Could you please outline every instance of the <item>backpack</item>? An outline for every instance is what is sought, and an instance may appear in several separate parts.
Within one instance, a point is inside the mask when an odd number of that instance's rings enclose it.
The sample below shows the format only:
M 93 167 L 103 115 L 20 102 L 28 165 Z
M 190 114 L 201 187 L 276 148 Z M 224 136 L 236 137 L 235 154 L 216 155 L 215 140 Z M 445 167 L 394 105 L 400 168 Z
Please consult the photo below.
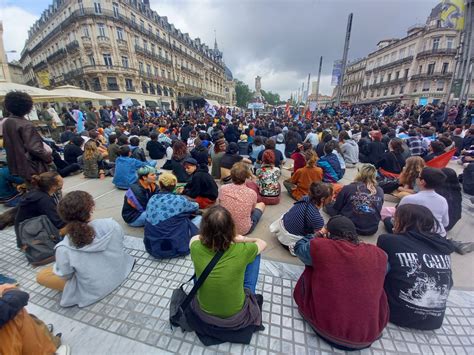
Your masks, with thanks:
M 52 223 L 46 215 L 42 215 L 40 216 L 28 219 L 20 223 L 19 228 L 19 233 L 20 239 L 25 248 L 25 255 L 29 263 L 34 266 L 44 265 L 55 261 L 55 246 L 61 239 L 59 231 Z
M 474 163 L 470 163 L 464 170 L 462 180 L 463 189 L 465 193 L 470 195 L 474 195 Z

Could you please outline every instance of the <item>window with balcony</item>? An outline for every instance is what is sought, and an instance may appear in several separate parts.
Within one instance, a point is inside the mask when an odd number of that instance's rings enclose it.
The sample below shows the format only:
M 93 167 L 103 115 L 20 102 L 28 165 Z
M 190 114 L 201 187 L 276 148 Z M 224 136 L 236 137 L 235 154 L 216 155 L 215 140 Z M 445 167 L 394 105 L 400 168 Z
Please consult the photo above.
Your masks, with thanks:
M 388 94 L 388 88 L 385 88 L 383 94 L 385 96 L 389 95 Z
M 408 56 L 413 56 L 415 51 L 415 45 L 413 44 L 412 46 L 411 44 L 408 48 Z
M 155 66 L 154 69 L 154 75 L 157 76 L 159 75 L 159 71 L 158 67 Z
M 399 58 L 401 59 L 405 58 L 406 48 L 403 48 L 399 50 Z
M 115 18 L 119 18 L 120 14 L 119 11 L 119 7 L 118 3 L 113 2 L 115 3 L 112 4 L 113 8 L 113 14 Z
M 125 86 L 127 91 L 134 91 L 133 82 L 133 80 L 131 79 L 127 79 L 126 77 L 125 82 Z
M 397 60 L 397 52 L 392 52 L 391 55 L 390 62 L 393 62 Z
M 94 91 L 101 91 L 101 86 L 100 81 L 98 77 L 94 77 L 96 78 L 92 78 L 92 87 Z
M 145 25 L 144 20 L 140 19 L 140 26 L 141 30 L 144 30 L 145 29 Z
M 113 91 L 119 91 L 119 87 L 117 81 L 118 80 L 114 77 L 107 77 L 107 86 L 108 90 Z
M 404 92 L 404 87 L 405 89 L 404 85 L 401 85 L 400 87 L 399 94 L 403 94 Z
M 405 69 L 404 79 L 405 77 L 407 80 L 409 73 L 409 68 Z
M 84 14 L 84 9 L 83 0 L 78 0 L 79 12 L 81 15 Z
M 422 72 L 423 67 L 421 64 L 418 69 L 418 74 L 421 74 Z
M 139 62 L 139 73 L 142 74 L 144 73 L 144 66 L 142 62 Z
M 441 92 L 439 91 L 444 91 L 445 83 L 445 81 L 443 80 L 438 80 L 436 84 L 436 91 Z
M 127 68 L 129 68 L 129 61 L 127 56 L 123 56 L 121 57 L 122 63 L 122 67 Z
M 88 55 L 90 65 L 95 66 L 95 60 L 93 55 Z
M 99 36 L 106 37 L 106 31 L 105 24 L 101 23 L 98 23 L 97 26 L 98 26 L 98 30 Z
M 137 36 L 134 37 L 134 42 L 135 46 L 139 46 L 139 37 Z
M 440 41 L 440 37 L 435 37 L 434 39 L 433 37 L 432 47 L 433 51 L 438 50 L 439 48 Z
M 131 13 L 131 20 L 132 24 L 136 24 L 136 18 L 135 14 Z
M 143 47 L 146 52 L 148 49 L 148 42 L 145 40 L 143 40 Z
M 111 54 L 103 54 L 104 64 L 108 67 L 112 67 L 112 59 Z
M 391 81 L 392 74 L 390 72 L 387 77 L 387 80 L 388 82 Z
M 159 47 L 158 52 L 160 57 L 164 56 L 163 55 L 163 52 L 161 47 Z
M 149 23 L 148 26 L 148 30 L 150 34 L 153 34 L 153 30 L 151 25 Z
M 442 74 L 446 74 L 448 72 L 449 64 L 450 63 L 444 62 L 442 66 L 442 71 L 441 69 Z
M 117 28 L 117 39 L 120 40 L 124 40 L 124 32 L 122 28 L 118 27 Z
M 165 70 L 163 69 L 161 69 L 161 77 L 163 77 L 164 79 L 165 75 Z
M 150 76 L 152 75 L 151 69 L 151 65 L 149 64 L 146 65 L 147 75 Z
M 413 87 L 413 91 L 415 94 L 418 90 L 418 85 L 416 84 L 415 83 Z
M 432 75 L 434 72 L 435 67 L 435 63 L 430 63 L 428 66 L 427 73 L 428 75 Z
M 83 32 L 83 36 L 88 37 L 90 37 L 89 32 L 89 30 L 88 25 L 83 25 L 82 28 Z
M 151 52 L 154 56 L 156 52 L 156 48 L 155 44 L 151 44 Z
M 395 95 L 395 87 L 392 87 L 391 91 L 391 95 Z
M 452 49 L 454 48 L 454 44 L 455 38 L 453 37 L 447 37 L 446 42 L 446 48 L 448 49 Z
M 144 93 L 148 93 L 148 87 L 145 81 L 144 83 L 142 80 L 142 92 Z
M 431 82 L 429 81 L 425 81 L 424 83 L 423 81 L 422 91 L 425 92 L 429 91 L 430 89 Z
M 153 83 L 149 83 L 149 90 L 150 94 L 153 94 L 154 96 L 155 92 L 155 87 Z
M 101 3 L 99 2 L 94 2 L 94 6 L 95 12 L 96 14 L 100 14 L 102 13 L 101 10 Z
M 395 74 L 395 80 L 398 80 L 400 76 L 400 71 L 396 71 Z

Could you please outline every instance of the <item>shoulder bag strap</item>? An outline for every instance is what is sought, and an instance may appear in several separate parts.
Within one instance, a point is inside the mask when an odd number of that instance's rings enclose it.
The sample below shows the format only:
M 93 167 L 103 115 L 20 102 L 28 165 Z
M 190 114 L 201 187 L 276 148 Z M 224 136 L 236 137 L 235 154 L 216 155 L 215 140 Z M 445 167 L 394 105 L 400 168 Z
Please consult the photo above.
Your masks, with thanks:
M 201 275 L 194 285 L 192 289 L 188 295 L 186 297 L 181 306 L 183 310 L 187 308 L 187 307 L 194 297 L 198 290 L 202 285 L 215 266 L 223 255 L 225 251 L 218 251 L 206 267 Z

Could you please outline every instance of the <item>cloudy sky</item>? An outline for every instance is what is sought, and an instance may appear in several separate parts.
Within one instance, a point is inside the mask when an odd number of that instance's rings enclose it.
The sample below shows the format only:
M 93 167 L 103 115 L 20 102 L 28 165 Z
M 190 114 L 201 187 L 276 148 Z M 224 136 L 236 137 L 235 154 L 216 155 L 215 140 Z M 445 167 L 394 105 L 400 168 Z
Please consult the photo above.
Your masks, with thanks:
M 330 83 L 333 60 L 342 58 L 343 44 L 348 14 L 354 14 L 349 54 L 349 60 L 363 57 L 375 49 L 376 44 L 380 39 L 405 36 L 407 27 L 417 23 L 424 23 L 431 10 L 440 0 L 151 0 L 151 7 L 184 32 L 188 32 L 192 38 L 199 37 L 212 47 L 215 29 L 219 46 L 224 53 L 224 60 L 235 76 L 253 88 L 255 75 L 262 76 L 262 89 L 279 93 L 283 99 L 287 98 L 307 81 L 308 73 L 312 72 L 312 81 L 316 79 L 317 68 L 320 56 L 324 56 L 321 84 L 321 93 L 331 94 L 333 88 Z M 30 27 L 52 0 L 0 0 L 0 18 L 3 22 L 5 47 L 6 51 L 17 50 L 18 54 L 7 54 L 10 60 L 18 58 Z

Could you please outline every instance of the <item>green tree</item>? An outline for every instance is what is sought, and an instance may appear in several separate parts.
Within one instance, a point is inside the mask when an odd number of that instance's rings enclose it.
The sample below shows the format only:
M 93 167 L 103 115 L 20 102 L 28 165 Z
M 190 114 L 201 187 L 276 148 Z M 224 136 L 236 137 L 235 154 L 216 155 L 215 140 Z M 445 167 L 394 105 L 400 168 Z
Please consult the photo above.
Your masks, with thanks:
M 281 101 L 280 96 L 278 93 L 272 93 L 271 91 L 267 92 L 265 90 L 261 90 L 262 95 L 265 99 L 268 104 L 273 105 L 278 105 L 280 102 Z
M 239 80 L 236 80 L 236 84 L 235 88 L 236 96 L 237 106 L 246 108 L 248 103 L 252 100 L 253 95 L 253 91 L 251 91 L 247 84 L 246 84 Z

